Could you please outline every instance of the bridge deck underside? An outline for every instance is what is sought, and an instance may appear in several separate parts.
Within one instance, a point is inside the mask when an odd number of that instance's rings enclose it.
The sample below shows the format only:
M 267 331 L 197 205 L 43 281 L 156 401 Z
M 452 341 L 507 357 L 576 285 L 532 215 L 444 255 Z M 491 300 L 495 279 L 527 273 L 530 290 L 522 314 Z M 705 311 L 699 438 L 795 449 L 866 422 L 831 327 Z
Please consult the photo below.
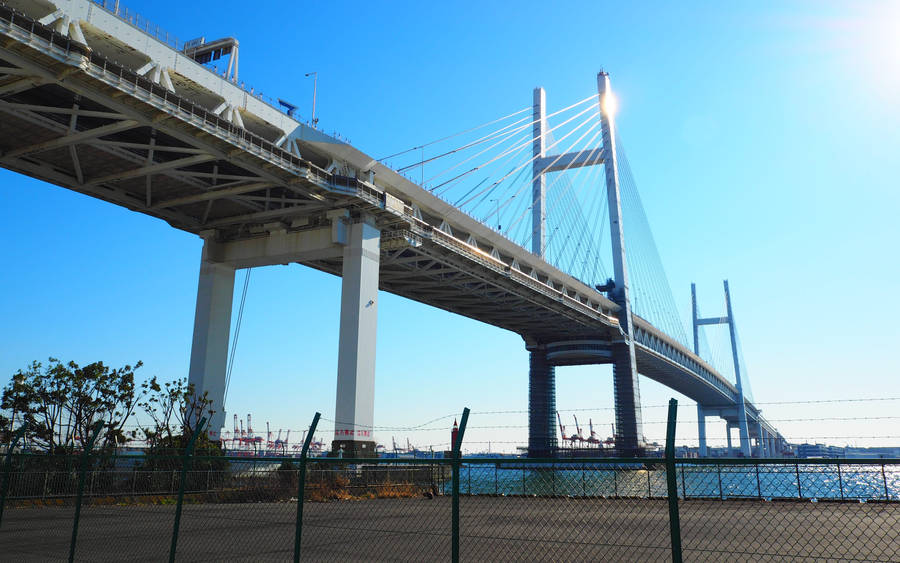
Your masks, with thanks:
M 507 276 L 487 269 L 480 270 L 466 263 L 466 259 L 432 242 L 426 241 L 418 246 L 406 246 L 382 251 L 379 285 L 382 290 L 521 334 L 540 339 L 559 338 L 608 338 L 610 330 L 608 326 L 572 311 L 568 313 L 550 298 L 531 294 L 515 286 Z M 305 263 L 310 266 L 340 276 L 342 265 L 340 258 Z
M 720 392 L 694 374 L 688 372 L 668 359 L 641 345 L 636 345 L 635 352 L 638 372 L 642 375 L 660 383 L 702 404 L 712 406 L 729 406 L 734 404 Z
M 184 141 L 192 135 L 172 119 L 166 126 L 150 117 L 102 104 L 55 84 L 40 85 L 9 95 L 2 95 L 3 87 L 16 83 L 0 75 L 0 162 L 3 166 L 100 199 L 166 220 L 174 227 L 196 233 L 209 229 L 248 234 L 247 225 L 271 217 L 298 216 L 328 207 L 305 186 L 286 187 L 284 179 L 255 165 L 244 166 L 240 159 L 231 157 L 219 147 Z

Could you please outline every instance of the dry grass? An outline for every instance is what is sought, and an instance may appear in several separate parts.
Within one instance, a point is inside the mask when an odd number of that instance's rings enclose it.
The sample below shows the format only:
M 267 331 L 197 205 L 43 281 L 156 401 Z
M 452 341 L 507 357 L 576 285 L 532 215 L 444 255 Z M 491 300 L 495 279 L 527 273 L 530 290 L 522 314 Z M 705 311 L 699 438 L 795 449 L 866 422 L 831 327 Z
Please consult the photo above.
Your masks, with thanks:
M 423 492 L 422 487 L 409 483 L 394 483 L 389 481 L 366 487 L 351 487 L 349 477 L 338 475 L 331 479 L 313 482 L 307 485 L 305 496 L 305 500 L 311 502 L 324 502 L 340 500 L 367 500 L 380 498 L 397 499 L 419 497 Z

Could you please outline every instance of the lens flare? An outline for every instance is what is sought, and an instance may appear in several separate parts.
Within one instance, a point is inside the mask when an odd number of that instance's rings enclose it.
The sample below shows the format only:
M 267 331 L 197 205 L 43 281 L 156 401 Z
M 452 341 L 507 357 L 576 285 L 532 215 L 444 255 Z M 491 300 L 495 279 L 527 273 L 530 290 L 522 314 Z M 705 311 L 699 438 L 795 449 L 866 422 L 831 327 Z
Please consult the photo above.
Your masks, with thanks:
M 606 92 L 603 98 L 602 103 L 602 109 L 605 115 L 611 116 L 615 114 L 618 108 L 617 100 L 616 99 L 612 92 Z

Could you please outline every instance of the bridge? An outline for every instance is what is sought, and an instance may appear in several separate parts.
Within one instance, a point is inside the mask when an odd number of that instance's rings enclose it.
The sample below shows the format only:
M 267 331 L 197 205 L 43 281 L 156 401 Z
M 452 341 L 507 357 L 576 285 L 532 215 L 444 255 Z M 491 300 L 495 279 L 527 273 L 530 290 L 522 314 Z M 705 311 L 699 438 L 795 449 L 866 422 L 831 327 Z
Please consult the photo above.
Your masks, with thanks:
M 526 237 L 517 239 L 425 186 L 347 143 L 294 116 L 294 106 L 267 101 L 238 81 L 238 42 L 232 38 L 182 43 L 111 0 L 8 0 L 0 9 L 0 166 L 157 218 L 203 239 L 189 380 L 213 400 L 213 438 L 225 424 L 226 373 L 236 269 L 297 263 L 342 277 L 334 447 L 353 455 L 374 455 L 373 435 L 376 319 L 379 289 L 521 334 L 529 354 L 529 456 L 550 456 L 558 452 L 555 424 L 555 367 L 580 364 L 613 365 L 617 451 L 625 455 L 640 454 L 644 446 L 638 374 L 654 379 L 698 402 L 701 456 L 706 453 L 705 420 L 710 415 L 727 420 L 729 448 L 732 428 L 737 428 L 742 455 L 779 455 L 785 440 L 761 414 L 748 393 L 726 281 L 726 316 L 701 318 L 694 299 L 693 344 L 633 304 L 622 197 L 623 176 L 631 176 L 618 147 L 608 73 L 597 75 L 597 91 L 585 103 L 597 120 L 596 143 L 560 152 L 553 138 L 544 89 L 537 88 L 523 124 L 507 130 L 528 130 L 531 153 L 524 166 L 528 173 Z M 572 170 L 601 170 L 613 275 L 604 284 L 548 258 L 553 178 Z M 732 346 L 733 381 L 701 355 L 702 326 L 727 324 Z M 207 63 L 228 59 L 224 73 Z

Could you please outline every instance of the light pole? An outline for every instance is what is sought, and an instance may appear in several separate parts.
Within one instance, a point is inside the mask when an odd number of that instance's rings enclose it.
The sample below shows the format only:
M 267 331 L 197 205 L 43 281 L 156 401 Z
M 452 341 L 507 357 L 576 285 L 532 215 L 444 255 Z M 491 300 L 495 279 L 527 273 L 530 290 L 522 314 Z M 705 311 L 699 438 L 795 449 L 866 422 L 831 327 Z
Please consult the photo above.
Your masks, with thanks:
M 497 203 L 496 204 L 496 211 L 497 231 L 500 232 L 501 230 L 499 206 L 500 198 L 493 198 L 488 201 Z
M 315 116 L 316 101 L 317 87 L 317 71 L 312 72 L 304 74 L 307 77 L 314 76 L 314 91 L 313 98 L 312 113 L 311 120 L 314 127 L 318 126 L 317 125 L 317 120 Z

